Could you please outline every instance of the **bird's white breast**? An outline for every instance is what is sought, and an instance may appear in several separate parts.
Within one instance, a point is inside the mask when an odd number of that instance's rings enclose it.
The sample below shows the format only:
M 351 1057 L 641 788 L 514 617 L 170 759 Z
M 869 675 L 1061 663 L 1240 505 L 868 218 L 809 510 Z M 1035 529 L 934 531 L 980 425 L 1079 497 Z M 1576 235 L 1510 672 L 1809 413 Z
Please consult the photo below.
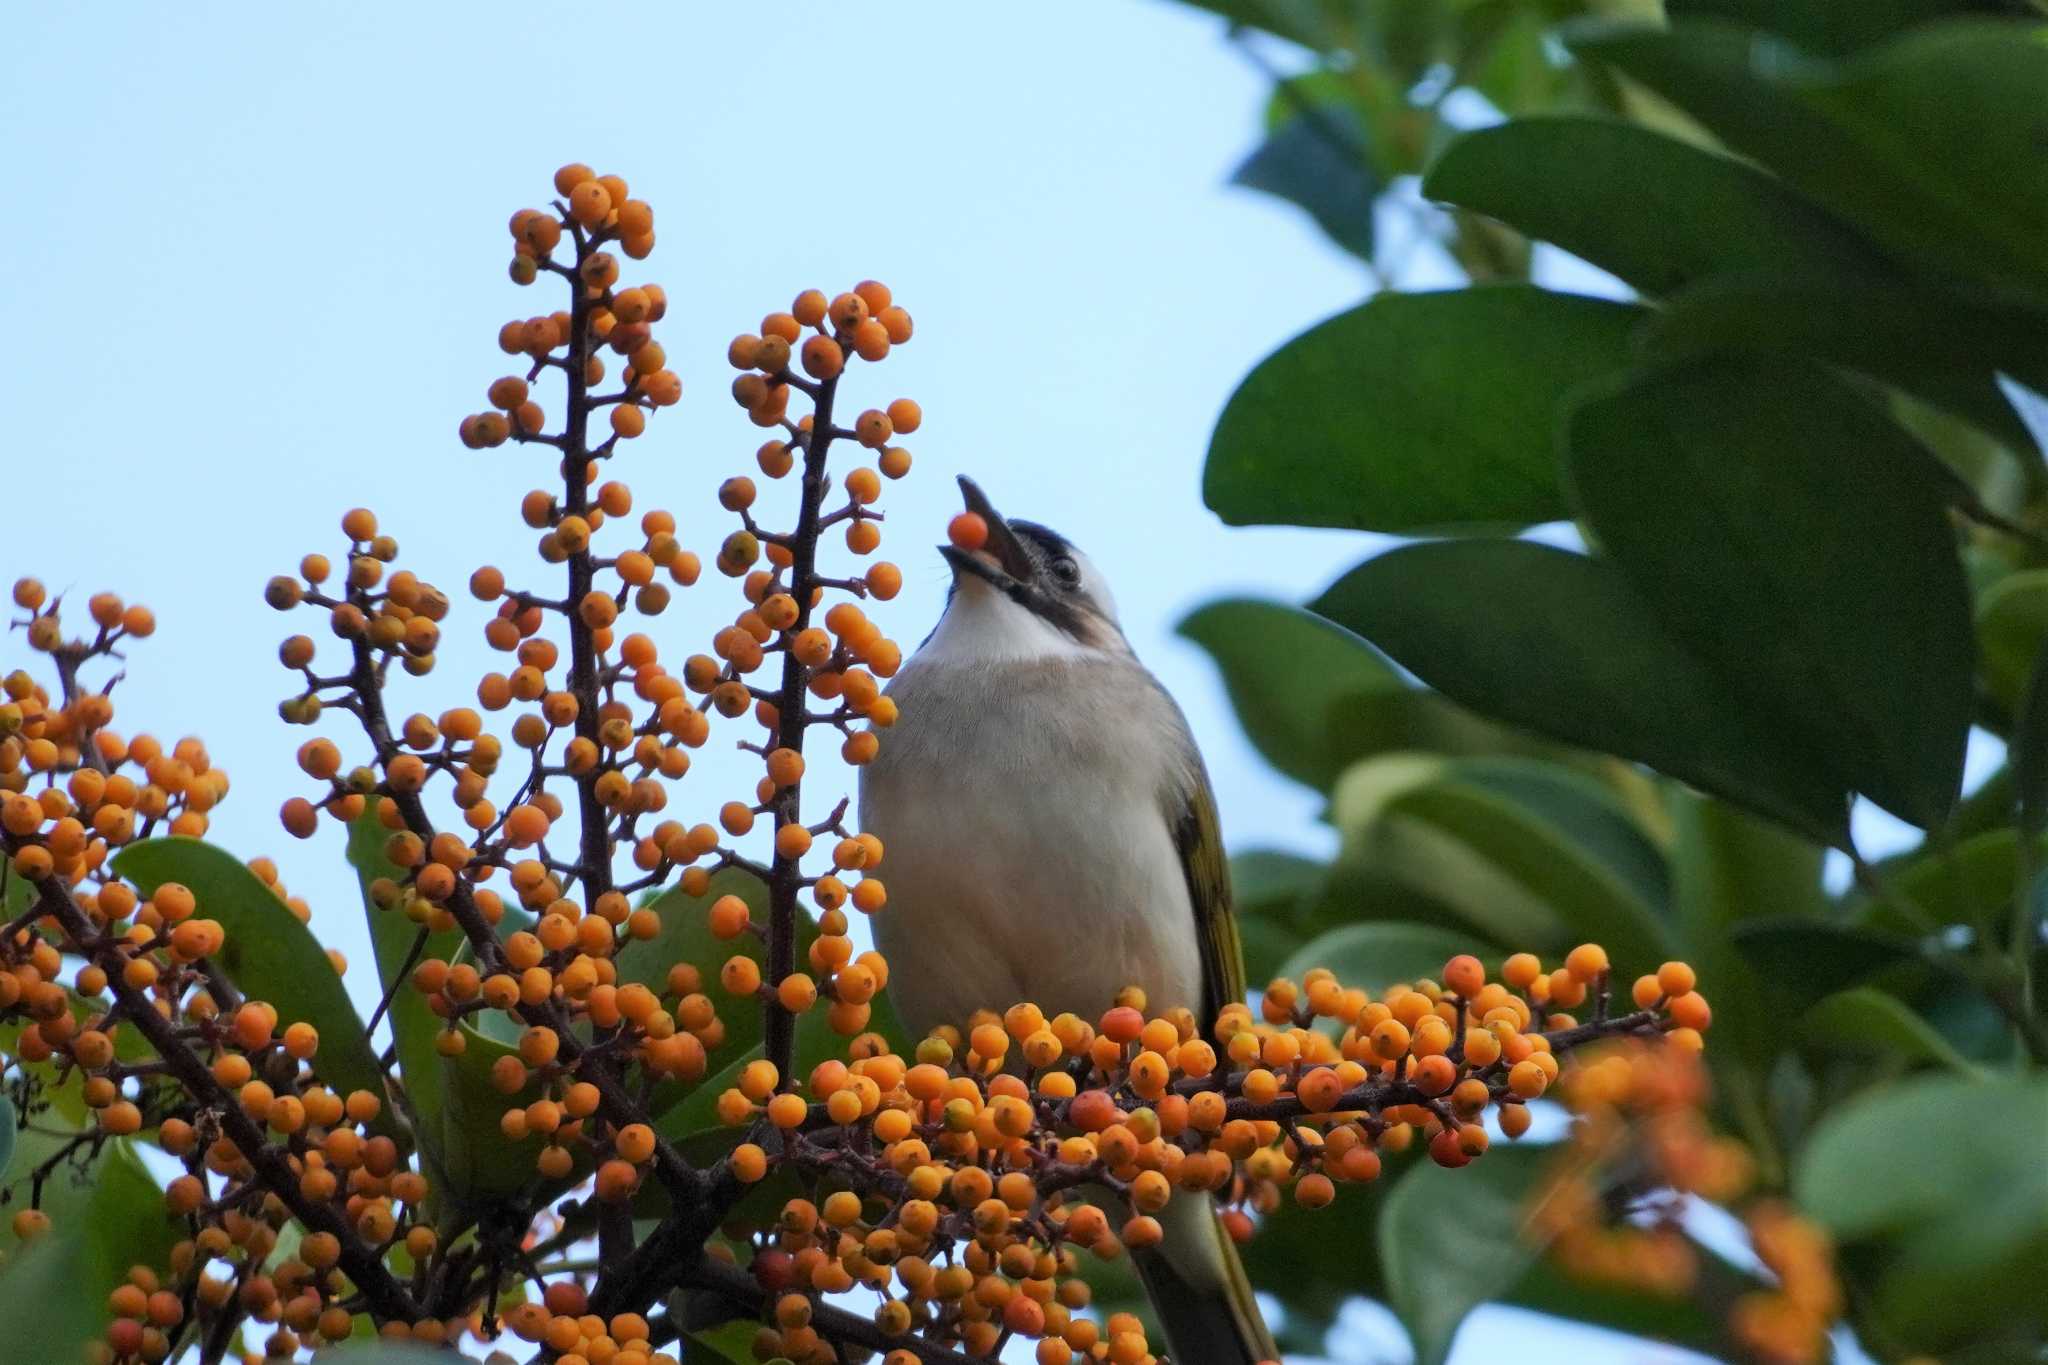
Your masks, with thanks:
M 994 660 L 964 659 L 926 648 L 888 689 L 901 713 L 861 780 L 861 825 L 882 839 L 888 904 L 875 921 L 877 942 L 892 964 L 890 991 L 912 1032 L 1030 999 L 1050 1013 L 1071 1009 L 1092 1021 L 1125 984 L 1142 985 L 1154 1007 L 1201 1005 L 1201 966 L 1192 908 L 1161 794 L 1183 788 L 1191 745 L 1178 711 L 1132 659 L 1100 656 Z

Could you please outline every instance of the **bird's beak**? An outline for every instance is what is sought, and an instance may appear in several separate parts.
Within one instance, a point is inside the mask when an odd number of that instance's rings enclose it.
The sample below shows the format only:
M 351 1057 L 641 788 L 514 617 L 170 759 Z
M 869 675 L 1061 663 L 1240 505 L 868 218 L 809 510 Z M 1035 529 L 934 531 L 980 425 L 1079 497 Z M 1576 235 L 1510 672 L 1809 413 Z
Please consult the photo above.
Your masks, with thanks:
M 981 516 L 988 526 L 988 538 L 982 549 L 969 553 L 948 544 L 939 548 L 956 572 L 968 572 L 987 579 L 998 586 L 1007 586 L 996 575 L 1014 585 L 1029 585 L 1036 573 L 1034 562 L 1009 525 L 974 481 L 962 474 L 958 479 L 966 509 Z

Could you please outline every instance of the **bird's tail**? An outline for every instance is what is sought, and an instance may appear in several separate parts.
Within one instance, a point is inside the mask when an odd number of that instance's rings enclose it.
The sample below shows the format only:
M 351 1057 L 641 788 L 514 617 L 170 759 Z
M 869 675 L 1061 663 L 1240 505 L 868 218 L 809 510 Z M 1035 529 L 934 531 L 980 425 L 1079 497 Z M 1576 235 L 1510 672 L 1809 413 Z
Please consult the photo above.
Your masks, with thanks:
M 1134 1254 L 1134 1263 L 1166 1335 L 1173 1365 L 1254 1365 L 1279 1359 L 1279 1350 L 1263 1320 L 1237 1249 L 1207 1196 L 1177 1194 L 1159 1216 L 1164 1235 L 1159 1245 Z

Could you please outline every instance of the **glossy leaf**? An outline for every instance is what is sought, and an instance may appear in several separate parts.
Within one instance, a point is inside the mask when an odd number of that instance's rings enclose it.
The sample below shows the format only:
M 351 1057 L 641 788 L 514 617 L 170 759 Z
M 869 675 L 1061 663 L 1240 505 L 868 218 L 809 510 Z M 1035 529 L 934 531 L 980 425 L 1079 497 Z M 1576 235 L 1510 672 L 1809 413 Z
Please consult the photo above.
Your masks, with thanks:
M 1404 546 L 1366 561 L 1337 582 L 1311 607 L 1370 640 L 1433 687 L 1474 710 L 1563 740 L 1640 761 L 1831 842 L 1846 839 L 1846 801 L 1839 785 L 1812 771 L 1786 750 L 1783 736 L 1765 724 L 1669 633 L 1637 590 L 1606 562 L 1524 541 L 1466 541 Z
M 1429 169 L 1423 194 L 1487 215 L 1603 268 L 1647 295 L 1666 295 L 1717 273 L 1767 269 L 1835 275 L 1860 270 L 1874 274 L 1888 268 L 1880 252 L 1823 210 L 1756 167 L 1628 122 L 1580 116 L 1525 118 L 1464 134 Z
M 215 959 L 228 977 L 250 997 L 267 1001 L 277 1010 L 280 1027 L 300 1021 L 312 1025 L 320 1034 L 315 1070 L 338 1094 L 363 1089 L 380 1096 L 384 1093 L 382 1070 L 341 978 L 312 932 L 290 911 L 279 894 L 232 854 L 197 839 L 175 836 L 133 843 L 114 856 L 113 869 L 149 895 L 165 882 L 181 882 L 193 892 L 199 916 L 218 921 L 225 932 L 225 943 Z
M 2031 437 L 1998 383 L 1999 373 L 2021 375 L 2041 383 L 2048 374 L 2048 310 L 2016 299 L 1956 286 L 1893 282 L 1803 266 L 1796 271 L 1772 267 L 1714 278 L 1677 293 L 1639 335 L 1647 355 L 1670 359 L 1733 350 L 1812 358 L 1854 369 L 1966 419 L 2011 448 L 2024 449 Z
M 1743 23 L 1784 36 L 1814 55 L 1842 55 L 1894 36 L 1910 28 L 1959 17 L 2011 15 L 2012 7 L 1993 0 L 1666 0 L 1665 11 L 1673 21 L 1710 17 Z
M 438 1163 L 443 1142 L 443 1111 L 447 1100 L 442 1079 L 443 1061 L 434 1043 L 443 1023 L 431 1010 L 426 997 L 399 979 L 408 971 L 422 927 L 398 910 L 379 910 L 370 895 L 370 885 L 380 878 L 402 883 L 404 873 L 387 860 L 384 850 L 391 833 L 378 820 L 375 798 L 351 825 L 347 856 L 360 882 L 368 934 L 372 942 L 381 990 L 391 992 L 392 1002 L 386 1016 L 395 1043 L 404 1105 L 412 1119 L 416 1136 L 430 1162 Z M 422 953 L 446 960 L 456 952 L 463 938 L 458 929 L 429 934 Z
M 2048 284 L 2048 160 L 2040 156 L 2041 91 L 2048 86 L 2048 47 L 2023 25 L 1949 24 L 1918 32 L 1836 64 L 1810 61 L 1789 44 L 1738 26 L 1703 20 L 1664 28 L 1601 26 L 1578 30 L 1568 41 L 1580 57 L 1608 63 L 1677 104 L 1736 150 L 1775 171 L 1793 186 L 1893 249 L 1967 277 L 2010 281 L 2039 289 Z
M 1818 365 L 1734 358 L 1647 375 L 1576 407 L 1567 423 L 1573 496 L 1597 539 L 1664 625 L 1755 715 L 1776 717 L 1790 754 L 1924 829 L 1942 823 L 1957 797 L 1974 702 L 1969 600 L 1947 511 L 1948 482 L 1922 448 Z
M 1796 1027 L 1803 1042 L 1839 1054 L 1866 1056 L 1913 1065 L 1942 1067 L 1973 1076 L 1978 1071 L 1935 1028 L 1896 996 L 1870 987 L 1858 987 L 1823 997 L 1801 1016 Z
M 1429 925 L 1398 922 L 1376 922 L 1342 926 L 1320 936 L 1301 947 L 1275 975 L 1297 979 L 1313 967 L 1328 967 L 1344 984 L 1363 986 L 1376 992 L 1386 986 L 1426 978 L 1440 980 L 1447 960 L 1459 954 L 1471 954 L 1488 960 L 1504 956 L 1501 949 L 1477 937 Z
M 1861 984 L 1885 969 L 1920 960 L 1917 946 L 1911 939 L 1811 919 L 1770 916 L 1736 924 L 1729 933 L 1736 947 L 1765 976 L 1808 997 L 1827 994 Z
M 1319 105 L 1283 121 L 1233 173 L 1230 183 L 1277 197 L 1301 208 L 1338 247 L 1370 262 L 1375 234 L 1374 207 L 1379 189 L 1365 142 L 1350 108 L 1339 105 Z
M 1388 1302 L 1413 1337 L 1418 1365 L 1443 1365 L 1460 1324 L 1474 1308 L 1509 1291 L 1537 1255 L 1523 1231 L 1525 1202 L 1542 1160 L 1539 1151 L 1505 1147 L 1456 1172 L 1426 1161 L 1413 1164 L 1388 1195 L 1378 1227 L 1379 1254 L 1385 1269 Z
M 1636 307 L 1511 285 L 1424 294 L 1383 294 L 1296 337 L 1258 365 L 1229 399 L 1212 438 L 1204 474 L 1204 502 L 1229 524 L 1287 524 L 1401 532 L 1447 527 L 1519 526 L 1566 516 L 1551 436 L 1557 405 L 1567 392 L 1628 362 L 1628 334 L 1642 314 Z

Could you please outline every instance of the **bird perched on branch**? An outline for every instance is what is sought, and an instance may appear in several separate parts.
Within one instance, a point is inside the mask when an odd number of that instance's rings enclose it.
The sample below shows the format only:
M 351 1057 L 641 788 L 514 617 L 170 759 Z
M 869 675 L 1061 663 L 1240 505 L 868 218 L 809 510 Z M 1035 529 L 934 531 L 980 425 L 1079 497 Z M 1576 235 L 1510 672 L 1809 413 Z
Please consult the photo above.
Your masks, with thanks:
M 966 507 L 986 524 L 980 547 L 941 546 L 954 578 L 940 622 L 887 689 L 900 714 L 877 758 L 861 770 L 861 823 L 887 847 L 889 910 L 875 922 L 878 943 L 891 965 L 890 993 L 907 1025 L 916 1033 L 1025 1000 L 1093 1020 L 1130 984 L 1145 989 L 1148 1014 L 1183 1005 L 1207 1028 L 1224 1005 L 1244 998 L 1243 968 L 1212 789 L 1181 710 L 1134 655 L 1118 623 L 1110 588 L 1081 551 L 1044 525 L 1003 519 L 975 483 L 961 477 Z M 1239 1365 L 1278 1357 L 1234 1248 L 1207 1197 L 1182 1193 L 1161 1214 L 1164 1238 L 1133 1256 L 1177 1362 L 1187 1365 Z

